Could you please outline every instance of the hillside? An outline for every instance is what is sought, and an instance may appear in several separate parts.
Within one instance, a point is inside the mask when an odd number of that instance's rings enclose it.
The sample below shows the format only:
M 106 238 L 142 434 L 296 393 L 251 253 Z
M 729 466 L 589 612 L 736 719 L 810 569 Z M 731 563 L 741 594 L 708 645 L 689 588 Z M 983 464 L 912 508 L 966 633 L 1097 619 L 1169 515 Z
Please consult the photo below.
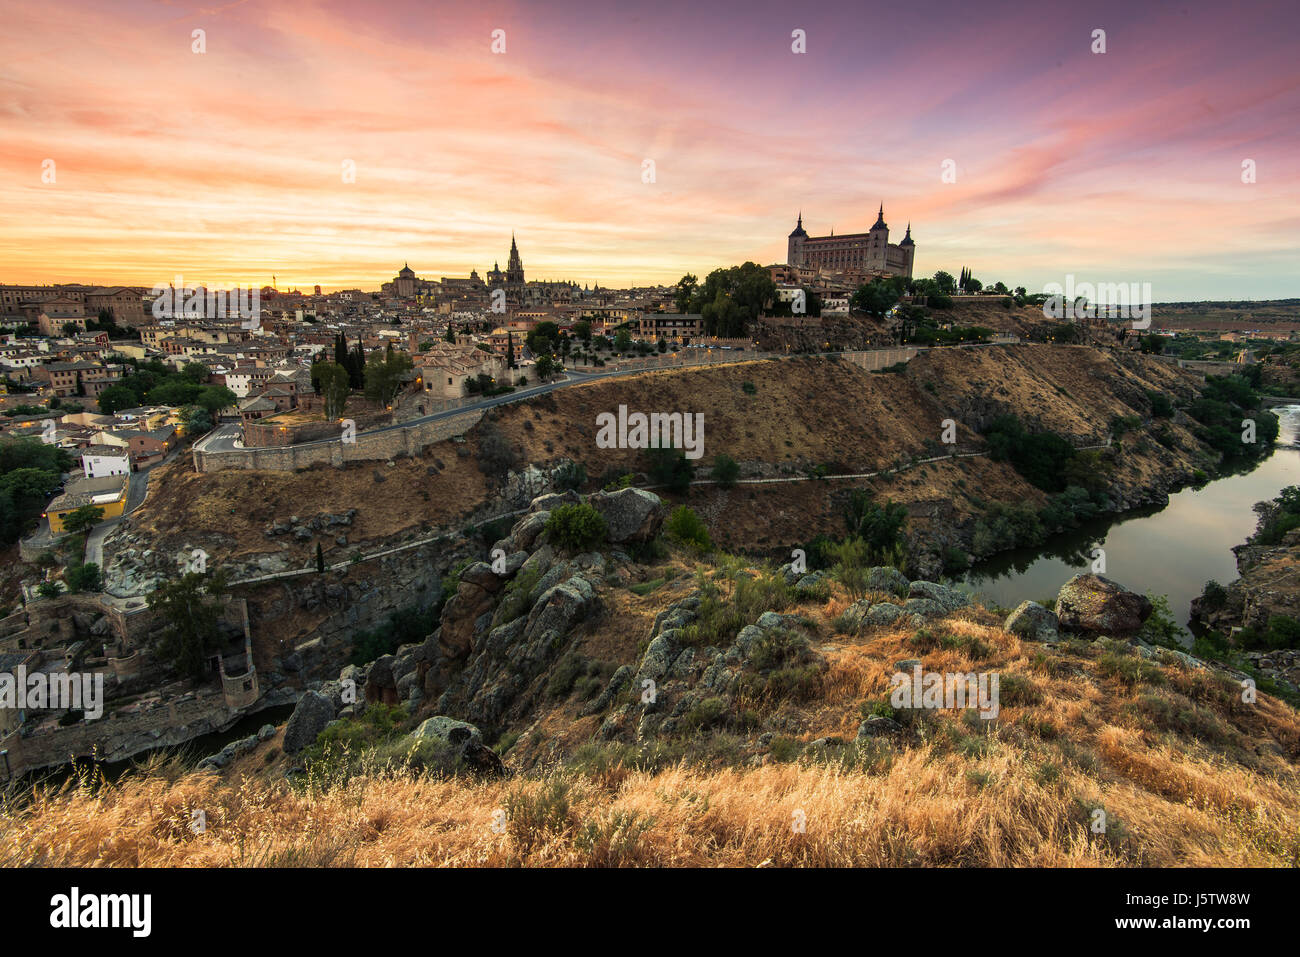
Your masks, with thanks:
M 372 866 L 799 866 L 1296 866 L 1300 861 L 1300 717 L 1268 694 L 1245 704 L 1237 678 L 1182 655 L 1121 638 L 1068 635 L 1044 642 L 1007 631 L 1000 615 L 916 581 L 910 591 L 934 597 L 902 606 L 924 617 L 877 626 L 852 615 L 854 597 L 835 579 L 781 588 L 780 574 L 719 555 L 706 562 L 679 548 L 649 564 L 632 561 L 617 546 L 549 566 L 570 592 L 592 587 L 580 613 L 556 616 L 557 598 L 515 607 L 518 649 L 530 649 L 534 622 L 548 619 L 543 658 L 509 661 L 493 650 L 497 631 L 476 638 L 458 675 L 475 677 L 466 699 L 452 685 L 439 703 L 462 700 L 453 717 L 475 716 L 505 761 L 500 775 L 445 775 L 424 760 L 434 739 L 397 737 L 443 709 L 416 694 L 400 712 L 345 710 L 326 738 L 351 750 L 284 753 L 295 722 L 221 766 L 195 773 L 175 762 L 149 767 L 115 785 L 86 783 L 7 805 L 0 817 L 0 858 L 6 866 L 345 865 Z M 916 666 L 930 672 L 1000 674 L 1000 709 L 992 720 L 969 710 L 898 711 L 890 706 L 890 675 Z M 449 605 L 430 640 L 357 674 L 370 702 L 382 701 L 402 661 L 440 660 L 463 609 Z M 684 644 L 660 683 L 660 704 L 629 725 L 618 719 L 636 706 L 634 693 L 609 694 L 623 668 L 649 674 L 671 633 Z M 715 648 L 685 643 L 691 624 L 707 622 L 712 590 L 750 625 Z M 526 517 L 510 535 L 545 570 L 552 550 L 544 535 L 528 546 Z M 875 591 L 855 607 L 896 608 L 897 593 Z M 189 830 L 195 808 L 206 813 L 206 833 Z M 468 567 L 457 595 L 485 578 Z M 509 603 L 509 586 L 488 603 L 489 610 Z M 1105 811 L 1104 833 L 1094 831 L 1097 809 Z
M 1300 329 L 1300 299 L 1245 301 L 1216 301 L 1152 304 L 1152 323 L 1157 327 L 1194 331 L 1215 331 L 1260 330 L 1267 333 L 1284 333 Z
M 1149 389 L 1188 399 L 1195 394 L 1195 378 L 1147 357 L 1086 347 L 1023 346 L 933 350 L 919 355 L 901 375 L 868 373 L 840 359 L 802 358 L 659 372 L 586 384 L 496 410 L 465 438 L 432 445 L 418 458 L 289 473 L 236 471 L 196 474 L 184 460 L 158 470 L 144 505 L 126 524 L 129 545 L 170 555 L 202 546 L 215 562 L 253 562 L 267 555 L 286 568 L 309 565 L 319 541 L 329 562 L 346 559 L 354 550 L 437 529 L 458 529 L 476 516 L 526 505 L 529 495 L 519 482 L 503 487 L 483 472 L 483 441 L 495 432 L 513 449 L 516 470 L 528 463 L 553 467 L 568 459 L 584 464 L 590 489 L 628 472 L 645 482 L 646 458 L 638 452 L 595 447 L 595 415 L 626 405 L 632 411 L 688 411 L 705 415 L 704 469 L 721 452 L 741 462 L 744 477 L 794 477 L 820 465 L 830 474 L 873 472 L 948 450 L 939 441 L 945 418 L 957 420 L 957 446 L 966 451 L 984 447 L 976 432 L 1003 411 L 1014 413 L 1036 428 L 1051 429 L 1085 444 L 1104 442 L 1112 420 L 1123 415 L 1150 421 Z M 690 496 L 729 547 L 768 551 L 839 529 L 840 499 L 848 487 L 865 486 L 914 508 L 920 530 L 937 510 L 958 523 L 977 512 L 970 499 L 1041 503 L 1043 496 L 1005 464 L 970 457 L 869 480 L 740 486 L 729 491 L 701 487 Z M 1173 421 L 1169 447 L 1130 433 L 1114 475 L 1115 499 L 1131 505 L 1152 501 L 1207 462 L 1207 454 L 1183 424 Z M 267 534 L 275 523 L 354 511 L 346 528 L 316 528 L 305 539 Z

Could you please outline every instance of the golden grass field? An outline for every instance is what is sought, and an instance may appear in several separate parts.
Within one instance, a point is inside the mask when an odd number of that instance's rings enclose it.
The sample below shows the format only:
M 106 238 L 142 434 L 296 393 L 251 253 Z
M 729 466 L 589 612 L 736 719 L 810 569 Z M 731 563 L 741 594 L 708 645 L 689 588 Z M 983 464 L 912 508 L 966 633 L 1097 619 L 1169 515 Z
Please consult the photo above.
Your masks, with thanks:
M 818 646 L 827 661 L 819 697 L 800 706 L 808 731 L 803 737 L 847 732 L 848 742 L 821 757 L 723 766 L 685 759 L 638 767 L 634 748 L 588 745 L 549 766 L 539 762 L 502 780 L 435 779 L 386 768 L 340 783 L 285 783 L 276 738 L 220 775 L 186 773 L 174 762 L 153 764 L 113 785 L 86 780 L 5 805 L 0 815 L 0 864 L 7 866 L 672 866 L 784 867 L 803 866 L 1297 866 L 1300 862 L 1300 724 L 1295 709 L 1266 695 L 1244 705 L 1232 678 L 1169 660 L 1129 669 L 1125 654 L 1089 646 L 1049 650 L 1006 634 L 978 609 L 944 623 L 945 642 L 918 646 L 914 637 L 896 630 L 858 639 L 829 633 Z M 928 715 L 903 738 L 854 747 L 857 703 L 879 696 L 894 661 L 913 654 L 934 670 L 998 670 L 1003 676 L 1003 712 L 990 727 L 954 711 Z M 1106 834 L 1094 834 L 1089 825 L 1094 808 L 1107 812 Z M 825 626 L 844 604 L 834 599 L 820 612 Z M 195 809 L 207 815 L 204 834 L 189 828 Z M 547 723 L 565 723 L 559 711 Z

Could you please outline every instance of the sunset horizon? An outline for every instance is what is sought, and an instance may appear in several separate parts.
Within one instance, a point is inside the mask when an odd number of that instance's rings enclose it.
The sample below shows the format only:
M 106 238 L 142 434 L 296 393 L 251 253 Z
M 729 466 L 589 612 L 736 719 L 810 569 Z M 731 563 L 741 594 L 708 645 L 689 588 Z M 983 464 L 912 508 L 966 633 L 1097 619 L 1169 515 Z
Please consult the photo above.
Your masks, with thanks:
M 156 285 L 180 274 L 211 285 L 376 289 L 406 262 L 423 278 L 463 277 L 504 260 L 513 232 L 535 278 L 615 287 L 665 284 L 740 262 L 779 263 L 798 214 L 813 235 L 867 231 L 882 203 L 892 236 L 912 225 L 918 275 L 970 267 L 979 278 L 1038 289 L 1069 274 L 1095 282 L 1151 282 L 1155 301 L 1262 299 L 1296 296 L 1293 267 L 1300 254 L 1297 132 L 1276 118 L 1300 113 L 1300 68 L 1288 56 L 1295 9 L 1263 1 L 1240 11 L 1137 10 L 1120 3 L 1073 13 L 931 3 L 883 32 L 867 8 L 790 11 L 773 4 L 618 13 L 587 4 L 492 4 L 467 12 L 433 12 L 409 3 L 374 9 L 333 2 L 287 8 L 252 1 L 190 11 L 172 4 L 73 4 L 59 21 L 6 1 L 9 38 L 27 37 L 0 68 L 6 150 L 0 165 L 0 282 Z M 1094 29 L 1105 29 L 1105 52 L 1094 52 Z

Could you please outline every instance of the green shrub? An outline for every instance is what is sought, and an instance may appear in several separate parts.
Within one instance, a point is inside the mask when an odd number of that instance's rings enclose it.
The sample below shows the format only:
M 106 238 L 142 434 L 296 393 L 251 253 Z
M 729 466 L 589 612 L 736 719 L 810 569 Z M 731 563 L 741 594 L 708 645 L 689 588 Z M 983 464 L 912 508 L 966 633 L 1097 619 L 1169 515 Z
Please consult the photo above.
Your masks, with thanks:
M 702 700 L 687 711 L 680 719 L 680 728 L 689 733 L 711 729 L 721 723 L 725 718 L 728 705 L 726 699 L 719 697 L 711 697 Z
M 588 550 L 603 541 L 607 533 L 607 525 L 602 514 L 589 504 L 569 505 L 560 505 L 552 511 L 545 527 L 551 541 L 561 548 L 576 552 Z
M 1038 488 L 1050 492 L 1062 491 L 1065 487 L 1064 475 L 1066 465 L 1075 453 L 1073 446 L 1064 438 L 1051 432 L 1030 433 L 1015 415 L 1002 415 L 993 420 L 984 434 L 992 458 L 996 461 L 1009 461 L 1019 474 Z
M 707 528 L 704 523 L 692 509 L 686 506 L 677 506 L 670 515 L 666 525 L 666 531 L 670 537 L 681 544 L 689 546 L 701 553 L 708 553 L 713 547 Z

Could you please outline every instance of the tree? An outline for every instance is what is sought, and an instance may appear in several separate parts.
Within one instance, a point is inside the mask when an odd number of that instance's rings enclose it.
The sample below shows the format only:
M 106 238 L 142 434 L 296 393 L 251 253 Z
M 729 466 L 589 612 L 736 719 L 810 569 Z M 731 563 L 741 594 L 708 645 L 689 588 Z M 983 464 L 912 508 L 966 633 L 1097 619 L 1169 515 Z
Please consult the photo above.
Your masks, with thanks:
M 316 566 L 318 573 L 325 573 L 325 564 L 321 542 L 317 542 L 316 547 Z
M 181 377 L 176 377 L 162 381 L 148 392 L 147 401 L 152 404 L 176 407 L 197 402 L 198 397 L 202 391 L 202 387 Z
M 39 515 L 50 494 L 60 481 L 60 472 L 39 468 L 19 468 L 0 476 L 0 541 L 11 543 L 18 540 L 28 527 Z
M 222 409 L 228 408 L 236 403 L 238 398 L 230 389 L 222 385 L 204 386 L 195 398 L 194 402 L 213 417 Z
M 540 379 L 544 382 L 552 376 L 555 370 L 555 364 L 551 357 L 547 354 L 538 355 L 535 361 L 536 370 Z
M 84 592 L 95 592 L 101 589 L 101 576 L 99 566 L 93 562 L 77 565 L 69 566 L 65 571 L 64 577 L 69 593 Z
M 685 274 L 678 284 L 675 299 L 677 309 L 679 313 L 689 313 L 691 303 L 695 295 L 698 284 L 698 278 L 692 274 Z
M 402 389 L 404 376 L 411 371 L 413 365 L 410 356 L 403 352 L 393 352 L 390 348 L 384 355 L 374 354 L 366 365 L 365 374 L 365 395 L 383 405 L 389 405 Z
M 365 372 L 366 364 L 365 351 L 360 338 L 354 349 L 346 354 L 344 368 L 348 371 L 350 388 L 354 390 L 363 390 L 365 385 Z
M 162 585 L 148 596 L 148 607 L 158 613 L 165 626 L 154 642 L 155 653 L 179 672 L 196 680 L 202 676 L 204 663 L 221 647 L 220 623 L 222 608 L 220 600 L 227 586 L 221 572 L 208 577 L 195 571 Z
M 616 351 L 623 353 L 627 352 L 632 347 L 632 341 L 630 333 L 625 329 L 619 329 L 616 334 L 614 343 Z
M 711 477 L 723 488 L 730 488 L 734 485 L 739 475 L 740 469 L 739 464 L 732 458 L 725 454 L 719 454 L 715 458 L 711 473 Z
M 955 278 L 945 271 L 939 270 L 934 275 L 933 280 L 940 292 L 949 295 L 954 294 L 957 290 Z
M 203 385 L 209 377 L 210 373 L 207 367 L 201 363 L 195 362 L 186 362 L 181 370 L 181 375 L 188 379 L 195 384 Z
M 63 520 L 63 527 L 65 531 L 75 534 L 88 531 L 100 522 L 104 516 L 104 508 L 90 505 L 83 505 L 66 514 Z
M 586 345 L 590 345 L 592 334 L 591 322 L 582 320 L 574 324 L 573 329 L 575 335 Z
M 1149 354 L 1162 354 L 1164 350 L 1165 340 L 1162 336 L 1155 334 L 1144 336 L 1139 339 L 1139 347 L 1141 352 Z
M 687 492 L 694 475 L 694 463 L 686 457 L 682 450 L 669 448 L 648 449 L 646 453 L 650 460 L 648 473 L 653 483 L 665 485 L 669 490 L 678 493 Z
M 747 262 L 739 266 L 715 270 L 708 275 L 702 285 L 694 285 L 692 276 L 683 277 L 682 281 L 690 290 L 689 298 L 682 297 L 680 283 L 678 300 L 680 311 L 701 314 L 707 334 L 729 338 L 743 336 L 747 324 L 755 319 L 775 300 L 776 288 L 768 270 L 752 262 Z
M 120 384 L 107 387 L 99 396 L 98 403 L 101 412 L 108 415 L 113 415 L 122 410 L 135 407 L 140 404 L 140 400 L 136 393 L 126 386 Z
M 853 308 L 877 318 L 883 317 L 898 301 L 898 296 L 894 287 L 890 284 L 883 282 L 878 278 L 871 282 L 861 285 L 853 295 L 852 300 Z
M 447 330 L 443 337 L 446 342 L 455 344 L 456 336 L 454 325 L 449 323 Z
M 513 341 L 513 333 L 507 332 L 507 368 L 512 369 L 518 368 L 516 363 Z
M 198 405 L 187 405 L 180 408 L 180 414 L 185 433 L 189 435 L 195 435 L 209 431 L 213 426 L 213 419 L 206 409 Z
M 543 321 L 534 326 L 527 334 L 525 342 L 531 353 L 536 356 L 553 352 L 559 339 L 559 331 L 558 326 L 555 322 Z
M 326 362 L 319 364 L 318 370 L 313 370 L 318 376 L 320 383 L 320 390 L 324 400 L 324 414 L 326 419 L 333 420 L 342 417 L 350 391 L 350 382 L 348 370 L 337 363 Z

